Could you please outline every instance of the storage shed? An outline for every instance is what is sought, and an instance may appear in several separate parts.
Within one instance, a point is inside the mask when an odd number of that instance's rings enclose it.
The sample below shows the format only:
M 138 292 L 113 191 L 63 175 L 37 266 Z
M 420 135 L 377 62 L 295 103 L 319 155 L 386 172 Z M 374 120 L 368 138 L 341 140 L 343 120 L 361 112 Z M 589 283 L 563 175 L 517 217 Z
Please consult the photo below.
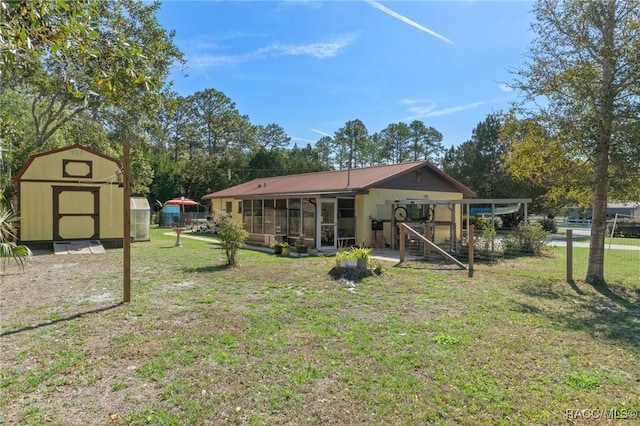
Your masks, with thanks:
M 107 248 L 123 247 L 123 189 L 119 180 L 121 174 L 122 166 L 119 160 L 79 145 L 73 145 L 66 147 L 32 155 L 16 175 L 13 182 L 18 192 L 18 212 L 20 219 L 18 237 L 21 243 L 33 249 L 53 249 L 53 242 L 81 240 L 99 240 Z

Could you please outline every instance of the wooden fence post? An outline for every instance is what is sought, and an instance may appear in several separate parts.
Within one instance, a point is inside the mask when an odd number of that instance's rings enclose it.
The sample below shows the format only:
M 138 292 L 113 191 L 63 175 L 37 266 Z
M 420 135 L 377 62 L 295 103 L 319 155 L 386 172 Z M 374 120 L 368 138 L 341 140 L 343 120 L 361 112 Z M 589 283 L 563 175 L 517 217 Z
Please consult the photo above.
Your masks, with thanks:
M 405 233 L 404 228 L 402 222 L 399 227 L 399 246 L 400 256 L 399 258 L 400 262 L 404 262 L 405 258 Z
M 431 234 L 432 236 L 431 228 L 431 224 L 430 222 L 426 222 L 424 228 L 424 236 L 426 239 L 431 240 Z M 430 252 L 431 252 L 429 244 L 424 244 L 423 255 L 425 259 L 425 260 L 429 260 Z
M 131 183 L 130 142 L 128 138 L 125 138 L 123 146 L 123 258 L 123 302 L 129 303 L 131 299 L 131 251 L 130 226 L 131 210 L 130 206 L 131 190 Z
M 572 229 L 566 229 L 566 255 L 567 259 L 566 270 L 566 279 L 568 283 L 573 283 L 573 266 L 572 233 Z
M 468 266 L 468 276 L 473 278 L 474 268 L 474 226 L 470 225 L 468 228 L 468 249 L 469 253 Z

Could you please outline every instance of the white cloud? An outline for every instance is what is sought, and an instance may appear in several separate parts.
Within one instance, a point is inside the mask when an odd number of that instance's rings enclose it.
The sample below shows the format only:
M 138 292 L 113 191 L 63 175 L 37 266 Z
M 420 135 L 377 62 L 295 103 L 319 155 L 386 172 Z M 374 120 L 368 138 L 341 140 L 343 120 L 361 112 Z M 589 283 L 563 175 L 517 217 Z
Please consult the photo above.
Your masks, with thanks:
M 449 43 L 454 44 L 451 40 L 424 26 L 394 11 L 375 1 L 371 0 L 363 0 L 367 3 L 381 11 L 405 23 L 414 27 L 435 37 L 439 39 Z
M 500 89 L 501 90 L 505 92 L 511 92 L 515 89 L 509 85 L 505 83 L 503 83 L 498 86 Z
M 313 140 L 302 138 L 297 137 L 289 136 L 292 141 L 298 141 L 308 143 L 314 143 L 318 141 L 314 140 Z
M 221 55 L 202 53 L 196 53 L 189 56 L 188 60 L 192 68 L 197 69 L 205 69 L 227 65 L 233 65 L 251 60 L 262 59 L 269 57 L 292 56 L 309 56 L 321 59 L 331 58 L 337 55 L 345 48 L 351 44 L 355 37 L 355 34 L 342 34 L 322 42 L 314 42 L 306 44 L 289 44 L 275 43 L 246 53 L 234 55 Z
M 293 7 L 300 6 L 307 7 L 311 9 L 315 9 L 319 8 L 323 6 L 323 2 L 319 1 L 311 0 L 287 0 L 285 1 L 281 1 L 278 5 L 278 9 L 285 9 Z
M 438 108 L 438 104 L 432 104 L 424 106 L 416 106 L 408 108 L 408 112 L 412 115 L 406 117 L 402 120 L 412 120 L 424 118 L 436 117 L 448 115 L 476 108 L 489 103 L 496 102 L 496 100 L 489 101 L 482 101 L 442 108 Z
M 321 59 L 323 59 L 336 56 L 339 52 L 353 41 L 354 35 L 350 34 L 348 35 L 341 35 L 325 42 L 319 42 L 302 45 L 298 45 L 284 44 L 286 45 L 275 44 L 266 48 L 268 52 L 273 56 L 312 56 Z
M 311 131 L 319 134 L 323 136 L 327 136 L 332 137 L 332 135 L 328 133 L 324 132 L 320 130 L 315 130 L 317 129 L 310 128 Z
M 405 98 L 398 101 L 399 104 L 404 105 L 413 105 L 419 103 L 419 101 L 414 99 L 409 99 Z

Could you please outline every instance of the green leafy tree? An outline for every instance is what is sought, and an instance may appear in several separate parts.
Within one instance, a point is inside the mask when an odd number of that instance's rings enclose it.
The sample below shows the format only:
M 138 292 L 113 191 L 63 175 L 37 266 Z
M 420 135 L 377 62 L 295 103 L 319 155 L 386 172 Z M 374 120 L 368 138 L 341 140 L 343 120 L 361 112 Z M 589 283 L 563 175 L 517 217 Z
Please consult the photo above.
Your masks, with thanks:
M 380 132 L 380 137 L 382 144 L 382 151 L 386 154 L 384 158 L 385 162 L 393 164 L 397 164 L 411 160 L 409 149 L 410 149 L 411 131 L 410 127 L 406 124 L 402 122 L 390 124 Z
M 154 176 L 149 188 L 149 197 L 162 203 L 178 195 L 182 195 L 181 186 L 181 181 L 182 171 L 187 165 L 174 161 L 173 156 L 170 152 L 165 151 L 154 152 L 149 154 L 150 166 L 154 172 Z
M 49 138 L 78 115 L 87 114 L 104 122 L 114 118 L 113 108 L 128 108 L 127 115 L 131 119 L 131 109 L 153 108 L 154 101 L 150 98 L 160 90 L 172 64 L 182 60 L 182 55 L 172 41 L 173 35 L 169 33 L 158 23 L 156 15 L 159 3 L 146 4 L 140 1 L 113 0 L 108 2 L 65 2 L 53 0 L 50 4 L 60 6 L 58 20 L 64 21 L 69 13 L 84 17 L 83 24 L 89 28 L 87 32 L 65 32 L 69 39 L 63 43 L 52 40 L 33 49 L 30 53 L 38 56 L 38 61 L 30 64 L 28 72 L 18 73 L 10 81 L 4 79 L 5 84 L 10 84 L 32 103 L 31 113 L 35 130 L 35 141 L 38 148 L 43 147 Z M 45 9 L 44 2 L 36 0 L 21 2 L 20 9 L 35 15 Z M 16 5 L 12 3 L 5 10 L 13 11 Z M 6 56 L 4 66 L 11 68 Z M 55 19 L 50 12 L 49 19 Z M 37 25 L 31 30 L 37 32 Z
M 369 135 L 366 127 L 360 119 L 347 121 L 335 134 L 333 138 L 337 153 L 338 164 L 340 168 L 350 168 L 357 167 L 364 164 L 362 160 L 364 156 L 365 149 L 368 145 L 369 139 Z
M 318 140 L 315 145 L 315 149 L 317 152 L 319 161 L 324 168 L 328 170 L 332 167 L 333 163 L 331 154 L 333 143 L 333 138 L 329 136 L 324 136 Z
M 324 164 L 319 151 L 315 149 L 308 143 L 306 147 L 300 148 L 296 144 L 294 147 L 284 152 L 286 166 L 285 171 L 286 174 L 294 174 L 328 170 L 329 168 Z
M 531 27 L 536 35 L 529 52 L 529 62 L 515 71 L 516 79 L 514 86 L 527 95 L 526 100 L 535 101 L 542 97 L 543 102 L 530 102 L 536 106 L 533 113 L 543 118 L 545 127 L 561 142 L 563 149 L 579 156 L 581 160 L 590 165 L 588 173 L 593 211 L 589 257 L 586 281 L 595 284 L 604 283 L 604 246 L 606 231 L 606 214 L 610 191 L 622 185 L 640 186 L 640 159 L 637 140 L 640 108 L 640 0 L 600 0 L 578 1 L 538 0 L 533 9 L 535 20 Z
M 195 93 L 187 98 L 187 103 L 193 105 L 195 116 L 195 124 L 202 133 L 208 155 L 218 154 L 234 148 L 244 149 L 246 144 L 253 140 L 254 130 L 246 116 L 242 116 L 237 109 L 234 102 L 222 92 L 210 88 Z
M 264 126 L 260 125 L 256 126 L 256 142 L 258 149 L 275 150 L 279 150 L 286 149 L 290 143 L 291 139 L 283 128 L 275 123 Z
M 264 177 L 269 177 L 281 175 L 283 174 L 287 167 L 286 160 L 287 150 L 279 149 L 265 150 L 267 149 L 261 149 L 256 152 L 250 154 L 249 169 L 247 172 L 247 180 Z
M 95 36 L 93 20 L 97 11 L 99 0 L 79 0 L 72 2 L 65 0 L 0 0 L 0 78 L 6 79 L 21 75 L 28 75 L 39 68 L 42 56 L 49 55 L 54 60 L 62 62 L 69 60 L 68 52 L 72 49 L 86 55 L 90 54 L 92 41 Z
M 560 139 L 552 137 L 550 133 L 535 117 L 519 120 L 510 115 L 501 130 L 501 137 L 507 147 L 507 151 L 504 157 L 505 169 L 508 175 L 529 189 L 525 195 L 533 197 L 532 211 L 542 212 L 549 217 L 553 217 L 565 206 L 569 203 L 588 204 L 590 197 L 587 180 L 591 166 L 578 156 L 565 149 Z
M 513 197 L 516 193 L 514 180 L 506 176 L 503 164 L 503 157 L 506 151 L 506 146 L 501 142 L 500 133 L 502 121 L 499 115 L 491 114 L 474 128 L 471 139 L 456 147 L 451 147 L 443 159 L 443 170 L 467 186 L 475 190 L 480 198 L 496 198 Z
M 424 160 L 428 160 L 434 163 L 439 163 L 444 152 L 444 148 L 442 144 L 443 136 L 439 131 L 432 127 L 427 127 L 422 121 L 414 120 L 409 124 L 410 132 L 410 153 L 411 151 L 413 161 Z

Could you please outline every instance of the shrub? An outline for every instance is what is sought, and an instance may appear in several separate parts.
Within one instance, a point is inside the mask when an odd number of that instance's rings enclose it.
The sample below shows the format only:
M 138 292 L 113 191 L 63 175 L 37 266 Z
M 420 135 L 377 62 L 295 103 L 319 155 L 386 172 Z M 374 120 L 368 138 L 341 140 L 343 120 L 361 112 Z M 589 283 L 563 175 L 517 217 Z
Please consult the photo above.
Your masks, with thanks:
M 545 218 L 540 222 L 543 230 L 552 233 L 556 233 L 558 230 L 553 219 L 551 218 Z
M 519 255 L 524 254 L 539 255 L 543 253 L 546 248 L 549 238 L 550 233 L 544 230 L 541 224 L 537 223 L 524 223 L 517 226 L 515 233 L 508 235 L 503 242 L 505 254 L 512 255 Z
M 243 244 L 248 234 L 247 233 L 238 222 L 234 221 L 230 215 L 222 215 L 217 218 L 217 234 L 225 251 L 227 259 L 227 264 L 233 266 L 237 265 L 237 251 Z
M 17 245 L 15 241 L 15 231 L 16 229 L 14 224 L 18 219 L 8 207 L 0 204 L 0 257 L 2 268 L 4 269 L 10 259 L 13 259 L 20 268 L 24 269 L 25 265 L 30 261 L 32 254 L 29 248 L 23 245 Z
M 636 238 L 640 238 L 640 220 L 624 219 L 618 219 L 615 224 L 615 228 L 613 228 L 613 222 L 607 224 L 607 235 L 611 236 L 611 232 L 613 229 L 613 236 L 616 237 Z

